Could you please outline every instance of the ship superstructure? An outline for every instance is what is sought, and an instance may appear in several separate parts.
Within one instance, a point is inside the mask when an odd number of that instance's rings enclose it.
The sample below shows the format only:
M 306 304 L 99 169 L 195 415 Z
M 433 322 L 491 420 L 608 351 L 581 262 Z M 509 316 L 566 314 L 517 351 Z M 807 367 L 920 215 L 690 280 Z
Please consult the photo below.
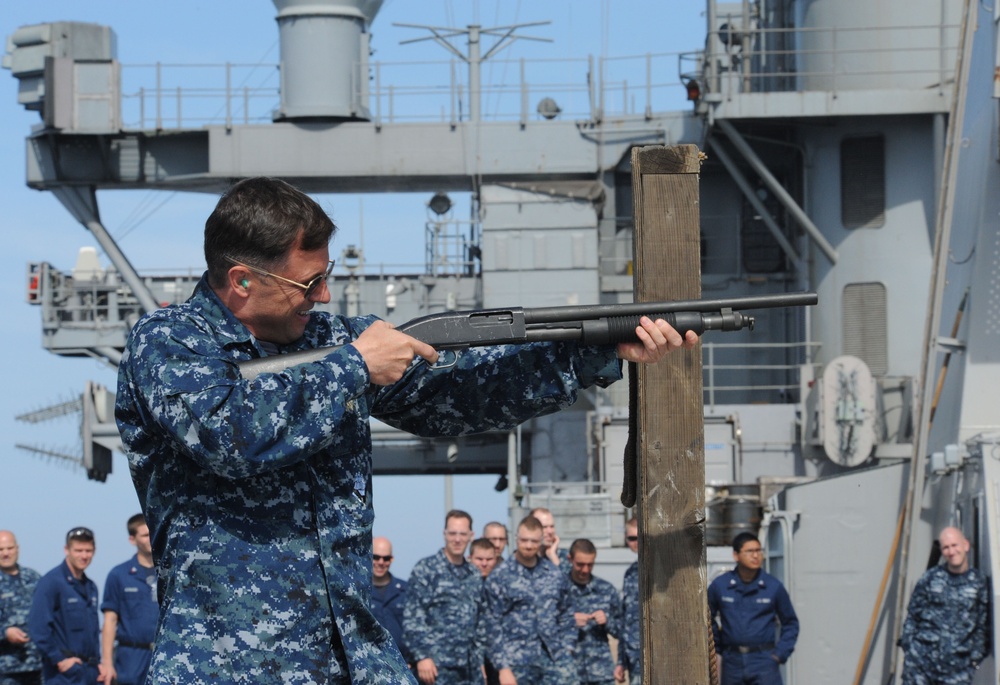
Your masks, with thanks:
M 397 116 L 400 94 L 370 55 L 370 27 L 381 2 L 275 2 L 281 51 L 277 97 L 226 85 L 209 111 L 224 114 L 201 122 L 192 89 L 158 86 L 129 101 L 110 27 L 68 23 L 27 26 L 12 34 L 5 64 L 20 81 L 19 102 L 40 112 L 43 123 L 27 137 L 27 183 L 53 193 L 94 236 L 110 265 L 87 250 L 71 272 L 40 261 L 29 266 L 29 300 L 41 307 L 45 346 L 56 354 L 93 356 L 116 362 L 130 326 L 142 312 L 186 299 L 198 277 L 194 273 L 151 276 L 138 273 L 101 223 L 96 191 L 129 187 L 218 194 L 236 177 L 280 175 L 310 192 L 422 192 L 428 197 L 422 268 L 391 272 L 371 269 L 356 246 L 346 247 L 331 287 L 336 312 L 374 313 L 398 322 L 445 310 L 622 302 L 632 299 L 630 148 L 641 145 L 695 143 L 708 154 L 701 173 L 702 289 L 705 297 L 735 297 L 815 289 L 820 307 L 758 312 L 756 331 L 705 337 L 704 343 L 708 572 L 730 565 L 727 543 L 738 530 L 761 530 L 771 571 L 788 585 L 804 630 L 785 674 L 789 684 L 880 682 L 899 670 L 894 639 L 909 590 L 928 562 L 933 536 L 944 525 L 961 525 L 974 544 L 974 564 L 991 573 L 997 562 L 1000 338 L 1000 210 L 997 201 L 997 14 L 981 4 L 952 1 L 781 0 L 777 2 L 707 3 L 704 49 L 681 57 L 680 77 L 692 104 L 684 111 L 662 110 L 656 85 L 679 61 L 647 59 L 645 85 L 618 83 L 605 63 L 590 67 L 573 106 L 538 86 L 528 63 L 506 85 L 505 116 L 486 116 L 481 65 L 517 35 L 530 39 L 538 26 L 413 27 L 414 37 L 447 43 L 455 56 L 436 89 L 425 90 L 437 115 L 431 121 Z M 531 422 L 515 432 L 447 441 L 423 440 L 374 427 L 378 473 L 497 473 L 510 482 L 512 520 L 538 504 L 554 510 L 563 540 L 585 535 L 597 542 L 611 578 L 632 560 L 622 546 L 621 457 L 627 416 L 622 388 L 590 394 L 571 410 Z M 468 219 L 458 219 L 449 193 L 469 193 L 474 207 Z M 992 656 L 979 674 L 980 682 L 997 682 Z M 96 420 L 98 445 L 115 445 Z

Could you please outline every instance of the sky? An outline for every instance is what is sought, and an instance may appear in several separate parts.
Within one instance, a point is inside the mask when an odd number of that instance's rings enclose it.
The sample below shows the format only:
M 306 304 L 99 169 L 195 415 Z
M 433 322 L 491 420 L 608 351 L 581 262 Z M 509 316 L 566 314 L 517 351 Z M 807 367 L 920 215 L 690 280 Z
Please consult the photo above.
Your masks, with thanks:
M 7 360 L 8 390 L 0 400 L 0 529 L 10 529 L 18 536 L 22 564 L 44 573 L 62 561 L 65 531 L 83 524 L 96 532 L 97 552 L 89 573 L 102 589 L 108 570 L 134 553 L 127 540 L 126 519 L 140 510 L 123 454 L 115 453 L 113 471 L 104 484 L 88 480 L 83 470 L 69 462 L 16 448 L 20 444 L 77 457 L 81 454 L 78 414 L 34 425 L 14 417 L 78 397 L 89 380 L 114 389 L 116 371 L 96 360 L 52 356 L 41 347 L 40 310 L 26 303 L 27 263 L 45 261 L 66 272 L 72 268 L 80 247 L 98 245 L 51 194 L 32 190 L 25 185 L 24 139 L 40 118 L 16 103 L 17 83 L 8 70 L 0 70 L 0 178 L 4 248 L 0 253 L 0 291 L 5 299 L 0 355 Z M 392 23 L 446 26 L 495 26 L 542 21 L 552 24 L 524 29 L 522 34 L 546 38 L 553 42 L 517 41 L 482 68 L 484 85 L 517 85 L 518 69 L 506 60 L 576 58 L 573 62 L 554 62 L 555 74 L 580 83 L 588 55 L 631 58 L 608 62 L 612 75 L 638 87 L 644 82 L 643 55 L 696 51 L 703 45 L 705 4 L 697 0 L 454 0 L 442 2 L 387 0 L 372 25 L 374 59 L 389 62 L 447 60 L 445 50 L 429 41 L 400 45 L 402 41 L 427 35 L 417 29 L 396 27 Z M 275 6 L 266 0 L 176 0 L 154 3 L 131 0 L 40 0 L 5 3 L 0 22 L 4 39 L 20 26 L 56 21 L 80 21 L 109 25 L 117 35 L 117 58 L 125 66 L 159 62 L 178 64 L 276 64 L 279 56 Z M 147 191 L 101 191 L 98 195 L 102 220 L 139 272 L 201 272 L 201 230 L 217 198 L 207 195 L 154 193 Z M 415 562 L 441 548 L 445 500 L 445 478 L 438 476 L 379 476 L 374 480 L 375 534 L 391 538 L 396 558 L 392 571 L 405 578 Z M 335 256 L 348 243 L 364 244 L 368 263 L 398 264 L 423 251 L 422 241 L 412 245 L 413 236 L 423 236 L 426 196 L 324 196 L 322 203 L 341 229 L 330 251 Z M 495 476 L 454 476 L 452 505 L 472 513 L 477 534 L 488 520 L 507 521 L 507 493 L 494 492 Z M 659 92 L 658 109 L 685 109 L 681 87 Z M 634 89 L 612 106 L 643 109 Z M 486 99 L 483 115 L 500 115 L 503 103 Z M 560 103 L 568 113 L 580 105 L 569 99 Z M 393 67 L 399 79 L 413 78 L 401 67 Z M 667 76 L 676 82 L 676 67 Z

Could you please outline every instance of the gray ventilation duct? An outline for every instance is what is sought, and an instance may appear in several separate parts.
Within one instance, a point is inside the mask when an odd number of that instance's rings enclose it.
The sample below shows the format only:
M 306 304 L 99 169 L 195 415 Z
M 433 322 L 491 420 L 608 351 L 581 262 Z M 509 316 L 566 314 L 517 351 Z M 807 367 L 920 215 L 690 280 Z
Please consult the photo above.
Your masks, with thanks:
M 272 0 L 278 11 L 277 18 L 280 42 L 281 102 L 273 117 L 274 121 L 291 120 L 318 120 L 369 119 L 368 78 L 369 28 L 384 0 Z

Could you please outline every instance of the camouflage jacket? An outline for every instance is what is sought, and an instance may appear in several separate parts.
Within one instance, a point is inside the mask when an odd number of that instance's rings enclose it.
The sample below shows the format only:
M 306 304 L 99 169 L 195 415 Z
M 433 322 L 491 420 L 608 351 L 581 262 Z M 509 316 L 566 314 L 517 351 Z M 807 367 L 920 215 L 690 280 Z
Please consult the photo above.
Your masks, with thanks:
M 492 572 L 486 581 L 486 602 L 492 629 L 488 639 L 488 653 L 492 662 L 498 669 L 541 664 L 545 658 L 574 654 L 577 634 L 573 614 L 573 605 L 567 576 L 547 559 L 540 559 L 534 567 L 528 569 L 512 555 Z
M 910 599 L 901 637 L 901 643 L 906 655 L 906 665 L 933 673 L 950 673 L 975 667 L 989 654 L 988 641 L 989 591 L 986 579 L 978 569 L 970 569 L 962 574 L 952 574 L 943 566 L 936 566 L 925 573 L 916 584 Z
M 636 561 L 626 570 L 623 581 L 621 608 L 622 623 L 618 656 L 618 663 L 631 673 L 637 673 L 641 671 L 640 615 L 639 594 L 638 561 Z
M 136 491 L 148 524 L 159 573 L 160 621 L 150 674 L 151 682 L 318 683 L 350 681 L 357 684 L 414 682 L 388 632 L 375 619 L 370 609 L 372 520 L 370 416 L 419 435 L 457 435 L 511 427 L 533 416 L 555 411 L 572 403 L 579 388 L 621 377 L 613 347 L 583 349 L 569 344 L 490 347 L 458 352 L 453 365 L 437 369 L 416 361 L 401 381 L 388 387 L 372 386 L 363 358 L 350 342 L 376 319 L 369 317 L 348 318 L 313 312 L 303 337 L 279 352 L 343 344 L 321 360 L 243 380 L 236 363 L 266 354 L 260 344 L 213 293 L 204 277 L 187 303 L 148 313 L 131 331 L 119 368 L 116 415 Z
M 573 612 L 590 614 L 600 610 L 604 611 L 607 619 L 605 624 L 599 625 L 593 621 L 589 621 L 586 626 L 576 629 L 576 663 L 580 682 L 612 682 L 614 666 L 610 650 L 609 635 L 620 640 L 621 616 L 621 607 L 618 592 L 610 583 L 600 578 L 593 577 L 590 583 L 581 586 L 571 580 L 569 584 Z
M 19 673 L 42 670 L 42 660 L 35 644 L 30 641 L 24 645 L 14 645 L 6 640 L 6 629 L 13 627 L 17 627 L 27 632 L 28 617 L 31 609 L 33 593 L 41 576 L 32 569 L 18 565 L 19 572 L 15 575 L 0 572 L 0 674 Z
M 413 656 L 414 663 L 425 658 L 432 658 L 437 666 L 478 669 L 482 663 L 484 648 L 482 643 L 480 615 L 483 609 L 483 582 L 481 573 L 477 567 L 464 560 L 462 565 L 451 564 L 443 550 L 436 554 L 421 560 L 414 566 L 410 576 L 407 601 L 404 610 L 404 639 Z

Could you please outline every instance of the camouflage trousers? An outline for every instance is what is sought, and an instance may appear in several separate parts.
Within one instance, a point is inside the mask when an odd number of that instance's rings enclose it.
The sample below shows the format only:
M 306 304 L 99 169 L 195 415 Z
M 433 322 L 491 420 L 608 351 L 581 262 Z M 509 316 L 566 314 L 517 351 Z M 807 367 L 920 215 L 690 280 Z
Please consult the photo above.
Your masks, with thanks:
M 908 659 L 904 662 L 904 668 L 901 685 L 971 685 L 976 671 L 975 667 L 960 668 L 952 670 L 946 673 L 939 673 L 934 670 L 920 668 Z
M 546 659 L 538 663 L 511 667 L 518 685 L 578 685 L 578 679 L 575 662 L 571 656 L 567 658 Z

